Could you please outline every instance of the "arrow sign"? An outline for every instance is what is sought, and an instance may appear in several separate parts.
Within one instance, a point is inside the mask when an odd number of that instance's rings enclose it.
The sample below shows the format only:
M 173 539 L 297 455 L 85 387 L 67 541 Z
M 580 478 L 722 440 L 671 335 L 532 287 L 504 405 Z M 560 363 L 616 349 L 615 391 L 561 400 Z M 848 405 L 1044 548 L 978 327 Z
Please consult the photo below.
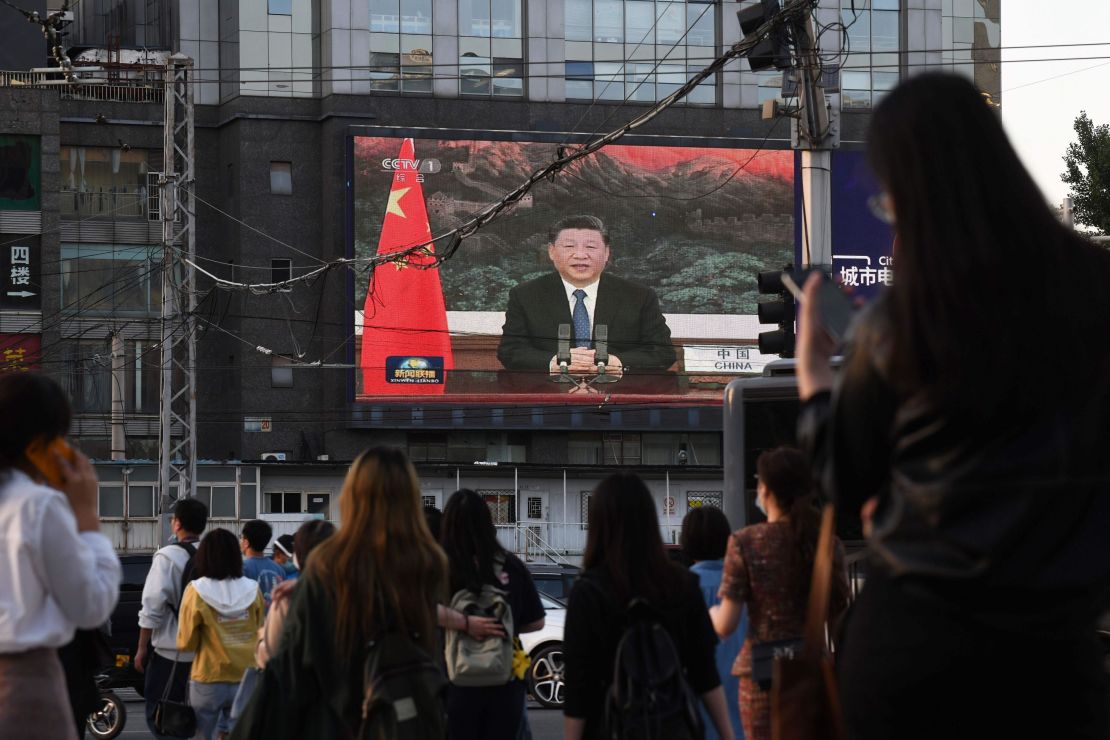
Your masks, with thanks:
M 14 292 L 10 291 L 6 293 L 9 296 L 24 298 L 32 297 L 36 295 L 35 293 L 24 291 Z

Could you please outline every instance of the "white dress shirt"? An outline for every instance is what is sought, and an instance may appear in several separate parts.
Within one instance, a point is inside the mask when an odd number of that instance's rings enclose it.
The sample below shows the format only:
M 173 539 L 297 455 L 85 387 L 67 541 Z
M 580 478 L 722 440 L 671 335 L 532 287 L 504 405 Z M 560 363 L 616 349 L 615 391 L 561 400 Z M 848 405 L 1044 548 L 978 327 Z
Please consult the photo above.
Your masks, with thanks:
M 90 629 L 98 627 L 108 620 L 118 600 L 122 568 L 109 539 L 99 532 L 78 532 L 75 517 L 64 494 L 34 481 L 22 471 L 10 470 L 0 474 L 0 643 L 0 653 L 14 653 L 42 647 L 59 647 L 71 641 L 77 628 Z
M 590 339 L 593 340 L 593 334 L 596 302 L 599 280 L 581 288 L 575 286 L 563 279 L 562 281 L 568 298 L 568 304 L 572 318 L 575 307 L 578 299 L 574 296 L 574 292 L 579 289 L 583 290 L 586 294 L 583 300 L 587 311 L 591 329 L 591 334 Z

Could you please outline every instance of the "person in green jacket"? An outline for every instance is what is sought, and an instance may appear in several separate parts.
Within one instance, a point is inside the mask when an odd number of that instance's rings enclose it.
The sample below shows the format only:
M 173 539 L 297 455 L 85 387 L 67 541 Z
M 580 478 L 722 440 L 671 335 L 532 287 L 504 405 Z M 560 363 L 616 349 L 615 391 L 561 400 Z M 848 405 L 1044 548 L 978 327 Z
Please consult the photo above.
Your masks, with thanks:
M 195 652 L 190 674 L 189 701 L 197 716 L 197 738 L 212 740 L 230 731 L 229 712 L 244 671 L 254 665 L 254 646 L 257 633 L 263 621 L 265 609 L 262 595 L 256 582 L 243 576 L 243 563 L 236 536 L 225 529 L 213 529 L 201 542 L 194 560 L 195 579 L 185 589 L 179 614 L 178 650 Z

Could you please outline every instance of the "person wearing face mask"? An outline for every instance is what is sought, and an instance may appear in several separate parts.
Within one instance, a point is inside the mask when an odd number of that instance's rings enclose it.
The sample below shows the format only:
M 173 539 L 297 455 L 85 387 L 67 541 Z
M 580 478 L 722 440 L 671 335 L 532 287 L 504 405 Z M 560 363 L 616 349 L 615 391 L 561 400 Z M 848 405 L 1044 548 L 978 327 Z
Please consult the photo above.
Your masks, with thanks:
M 299 574 L 299 570 L 295 564 L 294 541 L 294 535 L 288 534 L 284 534 L 274 540 L 272 560 L 285 570 L 285 581 L 295 580 Z
M 758 484 L 755 504 L 768 521 L 744 527 L 730 537 L 719 592 L 720 604 L 709 609 L 711 620 L 718 637 L 727 637 L 737 630 L 745 604 L 748 611 L 748 630 L 744 644 L 732 667 L 732 673 L 740 678 L 739 695 L 740 712 L 746 740 L 770 740 L 771 733 L 770 686 L 753 678 L 753 654 L 757 645 L 800 638 L 803 632 L 819 528 L 820 513 L 815 497 L 811 470 L 806 457 L 798 449 L 779 447 L 761 454 L 756 461 Z M 843 546 L 837 539 L 834 554 L 829 623 L 834 625 L 847 607 L 849 589 Z

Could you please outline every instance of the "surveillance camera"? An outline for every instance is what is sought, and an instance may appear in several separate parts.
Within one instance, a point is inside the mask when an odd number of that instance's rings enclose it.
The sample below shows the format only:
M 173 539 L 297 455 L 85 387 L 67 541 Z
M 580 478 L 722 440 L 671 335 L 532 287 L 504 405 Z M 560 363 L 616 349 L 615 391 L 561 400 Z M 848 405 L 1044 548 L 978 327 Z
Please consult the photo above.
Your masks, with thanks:
M 688 456 L 686 450 L 680 450 L 677 455 L 677 461 L 679 465 L 686 465 L 688 462 Z

